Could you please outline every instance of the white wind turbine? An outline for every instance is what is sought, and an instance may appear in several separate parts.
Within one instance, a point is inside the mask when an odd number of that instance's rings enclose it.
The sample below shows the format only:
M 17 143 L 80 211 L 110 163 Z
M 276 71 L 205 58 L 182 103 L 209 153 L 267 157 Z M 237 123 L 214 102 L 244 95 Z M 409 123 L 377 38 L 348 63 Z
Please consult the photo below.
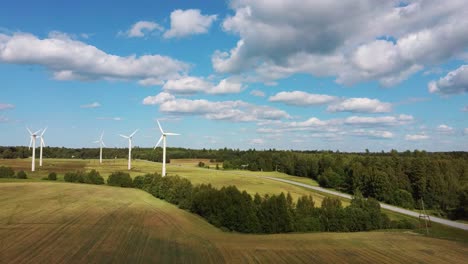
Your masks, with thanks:
M 131 135 L 127 136 L 120 134 L 121 137 L 128 139 L 129 143 L 129 147 L 128 164 L 128 170 L 131 170 L 131 158 L 132 142 L 133 136 L 135 135 L 138 130 L 137 128 Z
M 102 164 L 102 148 L 105 147 L 106 147 L 106 146 L 103 141 L 103 137 L 104 133 L 103 131 L 102 133 L 99 140 L 95 141 L 94 142 L 94 143 L 98 143 L 100 146 L 100 164 Z
M 42 168 L 42 162 L 43 158 L 42 160 L 43 154 L 43 147 L 45 147 L 44 134 L 47 129 L 47 126 L 42 132 L 40 136 L 39 135 L 40 139 L 40 164 L 39 164 Z
M 30 140 L 29 149 L 31 149 L 31 145 L 33 147 L 32 154 L 32 164 L 31 171 L 34 172 L 35 170 L 35 150 L 37 134 L 42 130 L 39 130 L 33 133 L 31 131 L 28 127 L 27 129 L 30 134 L 31 139 Z
M 180 134 L 164 132 L 158 120 L 157 121 L 158 125 L 162 135 L 161 136 L 159 140 L 155 146 L 154 149 L 163 141 L 163 152 L 162 177 L 165 177 L 166 175 L 166 136 L 180 135 Z

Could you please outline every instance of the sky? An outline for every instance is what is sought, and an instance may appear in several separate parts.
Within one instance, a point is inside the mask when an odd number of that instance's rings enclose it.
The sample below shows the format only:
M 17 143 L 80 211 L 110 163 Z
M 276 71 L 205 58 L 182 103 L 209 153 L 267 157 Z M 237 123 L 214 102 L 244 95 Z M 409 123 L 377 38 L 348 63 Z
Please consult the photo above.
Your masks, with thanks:
M 27 127 L 34 131 L 47 127 L 44 137 L 47 146 L 92 147 L 103 131 L 107 147 L 126 147 L 128 142 L 118 134 L 128 135 L 138 128 L 133 145 L 152 148 L 161 135 L 155 121 L 159 119 L 165 131 L 182 134 L 168 138 L 169 147 L 208 148 L 365 151 L 413 150 L 442 151 L 468 151 L 468 6 L 465 0 L 426 0 L 404 1 L 341 0 L 307 1 L 302 0 L 160 1 L 32 1 L 16 0 L 3 2 L 0 11 L 0 146 L 29 145 Z

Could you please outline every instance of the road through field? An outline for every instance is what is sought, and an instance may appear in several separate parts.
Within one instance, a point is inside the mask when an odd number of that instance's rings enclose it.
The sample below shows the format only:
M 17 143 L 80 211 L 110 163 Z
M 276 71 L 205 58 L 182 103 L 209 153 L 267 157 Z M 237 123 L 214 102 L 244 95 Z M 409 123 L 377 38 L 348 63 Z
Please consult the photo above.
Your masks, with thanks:
M 351 195 L 342 193 L 340 192 L 327 189 L 320 187 L 314 186 L 289 180 L 272 177 L 263 176 L 262 178 L 283 182 L 303 187 L 325 193 L 349 199 L 353 199 Z M 464 230 L 468 230 L 468 224 L 465 224 L 436 217 L 430 216 L 431 221 L 452 227 Z M 409 210 L 394 206 L 389 205 L 384 203 L 380 203 L 381 207 L 387 210 L 395 212 L 414 217 L 419 217 L 419 213 Z

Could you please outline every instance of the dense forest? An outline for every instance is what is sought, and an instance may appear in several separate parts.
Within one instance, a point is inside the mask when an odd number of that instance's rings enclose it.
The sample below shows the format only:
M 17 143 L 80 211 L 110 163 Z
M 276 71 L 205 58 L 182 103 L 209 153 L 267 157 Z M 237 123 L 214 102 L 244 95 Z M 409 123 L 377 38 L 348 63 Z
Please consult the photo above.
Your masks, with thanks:
M 222 162 L 224 169 L 239 169 L 243 168 L 254 171 L 279 171 L 292 175 L 311 178 L 317 180 L 321 186 L 335 189 L 352 194 L 358 191 L 365 197 L 372 197 L 380 201 L 408 208 L 420 208 L 423 200 L 426 209 L 432 209 L 436 212 L 454 219 L 468 219 L 468 152 L 445 152 L 431 153 L 419 150 L 400 152 L 395 151 L 374 153 L 367 151 L 363 153 L 345 153 L 329 151 L 308 151 L 248 150 L 244 151 L 229 149 L 210 150 L 204 149 L 198 150 L 178 148 L 168 148 L 168 163 L 173 158 L 191 158 L 210 159 Z M 43 156 L 51 158 L 75 158 L 86 159 L 99 157 L 99 148 L 70 149 L 66 148 L 55 148 L 45 147 Z M 162 149 L 140 148 L 136 147 L 132 152 L 133 158 L 160 162 L 162 158 Z M 32 152 L 25 147 L 0 147 L 0 158 L 28 158 Z M 104 158 L 127 158 L 128 149 L 108 148 L 103 152 Z

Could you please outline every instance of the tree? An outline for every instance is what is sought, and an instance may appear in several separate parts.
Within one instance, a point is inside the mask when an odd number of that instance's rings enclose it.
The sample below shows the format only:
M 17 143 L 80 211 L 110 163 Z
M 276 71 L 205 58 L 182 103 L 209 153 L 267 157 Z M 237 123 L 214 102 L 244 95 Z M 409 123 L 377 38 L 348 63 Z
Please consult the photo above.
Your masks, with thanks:
M 22 170 L 18 172 L 16 176 L 18 179 L 27 179 L 27 174 Z
M 133 182 L 132 179 L 128 173 L 122 172 L 115 172 L 111 174 L 107 180 L 107 184 L 111 186 L 127 187 L 131 187 L 133 186 Z
M 57 180 L 57 174 L 55 172 L 51 172 L 50 174 L 49 172 L 48 179 L 48 180 L 55 181 Z

